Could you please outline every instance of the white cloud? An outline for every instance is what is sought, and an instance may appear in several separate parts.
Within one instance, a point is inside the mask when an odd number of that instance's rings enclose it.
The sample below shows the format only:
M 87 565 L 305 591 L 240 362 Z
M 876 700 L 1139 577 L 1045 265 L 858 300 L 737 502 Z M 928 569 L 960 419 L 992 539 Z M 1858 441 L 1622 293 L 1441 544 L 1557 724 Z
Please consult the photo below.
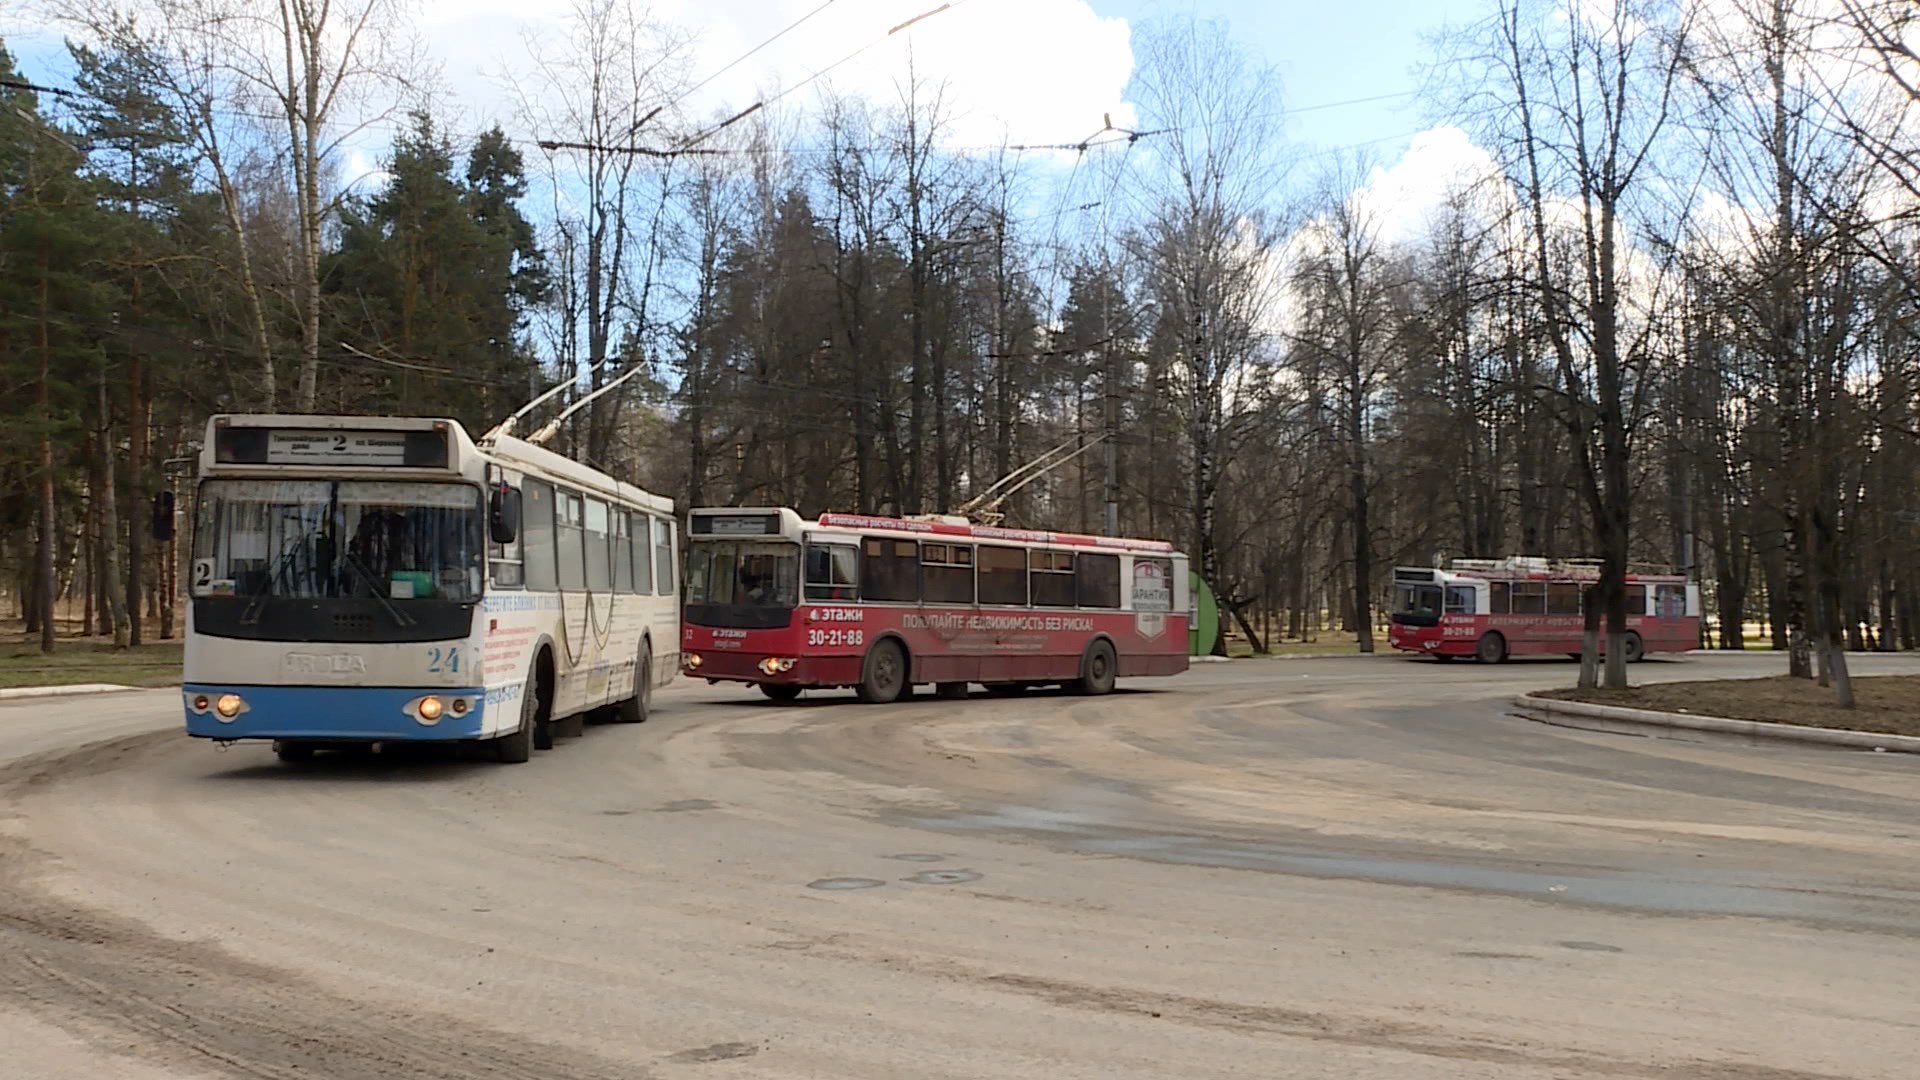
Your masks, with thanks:
M 1415 135 L 1400 158 L 1390 165 L 1373 167 L 1364 185 L 1353 194 L 1363 210 L 1378 222 L 1382 240 L 1389 244 L 1415 242 L 1426 237 L 1433 219 L 1458 193 L 1488 183 L 1502 174 L 1499 165 L 1488 151 L 1477 145 L 1463 129 L 1446 124 Z
M 951 145 L 986 145 L 1000 140 L 1056 142 L 1080 139 L 1100 127 L 1103 112 L 1123 125 L 1133 117 L 1121 96 L 1133 64 L 1126 20 L 1100 17 L 1086 0 L 959 0 L 953 6 L 881 41 L 795 97 L 806 105 L 821 84 L 891 105 L 911 66 L 927 81 L 944 82 L 953 113 Z M 417 16 L 428 49 L 443 67 L 446 86 L 467 124 L 511 119 L 509 96 L 492 76 L 527 65 L 526 35 L 563 32 L 568 9 L 507 0 L 426 0 Z M 793 85 L 886 34 L 888 29 L 939 6 L 938 0 L 839 0 L 719 78 L 684 106 L 694 117 L 743 108 L 765 92 Z M 694 80 L 703 80 L 820 4 L 818 0 L 667 0 L 643 10 L 694 38 L 689 66 Z

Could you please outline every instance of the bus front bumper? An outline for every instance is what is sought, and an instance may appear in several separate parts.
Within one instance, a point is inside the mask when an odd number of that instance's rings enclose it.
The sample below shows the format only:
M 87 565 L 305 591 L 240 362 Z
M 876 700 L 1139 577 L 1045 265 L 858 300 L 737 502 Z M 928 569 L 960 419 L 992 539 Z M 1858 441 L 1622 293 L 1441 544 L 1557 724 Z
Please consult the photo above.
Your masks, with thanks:
M 848 686 L 859 682 L 863 656 L 776 657 L 769 654 L 714 650 L 706 652 L 688 652 L 683 655 L 681 670 L 686 677 L 703 679 L 714 682 L 724 681 L 754 684 L 779 684 L 799 686 Z M 773 671 L 767 670 L 761 665 L 769 661 L 775 662 Z M 776 662 L 789 659 L 793 662 L 784 668 Z
M 375 742 L 388 741 L 456 741 L 478 738 L 483 731 L 487 696 L 483 688 L 320 687 L 239 685 L 192 683 L 182 686 L 186 731 L 191 736 L 221 740 L 268 739 Z M 438 717 L 424 704 L 429 698 L 439 703 Z M 233 716 L 225 715 L 219 706 L 237 703 Z
M 1470 639 L 1446 638 L 1439 627 L 1412 627 L 1395 624 L 1389 627 L 1388 640 L 1390 647 L 1398 650 L 1430 655 L 1437 654 L 1456 655 L 1471 654 L 1474 642 Z

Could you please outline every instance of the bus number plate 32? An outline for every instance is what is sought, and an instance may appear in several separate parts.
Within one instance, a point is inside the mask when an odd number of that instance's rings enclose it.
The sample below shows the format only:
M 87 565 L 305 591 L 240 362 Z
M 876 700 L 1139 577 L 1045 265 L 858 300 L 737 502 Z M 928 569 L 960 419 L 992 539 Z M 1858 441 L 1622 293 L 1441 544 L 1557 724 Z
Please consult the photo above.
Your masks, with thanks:
M 858 647 L 864 645 L 864 631 L 859 629 L 844 629 L 836 628 L 810 628 L 807 633 L 807 645 L 812 646 L 839 647 Z

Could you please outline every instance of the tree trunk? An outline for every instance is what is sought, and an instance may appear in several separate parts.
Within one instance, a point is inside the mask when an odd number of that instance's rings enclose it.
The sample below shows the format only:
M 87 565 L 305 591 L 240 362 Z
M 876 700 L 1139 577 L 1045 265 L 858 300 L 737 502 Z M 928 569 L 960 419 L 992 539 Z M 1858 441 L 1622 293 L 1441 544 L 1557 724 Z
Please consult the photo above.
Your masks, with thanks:
M 1583 622 L 1582 647 L 1577 685 L 1577 689 L 1588 690 L 1599 687 L 1600 665 L 1599 667 L 1602 608 L 1599 585 L 1588 585 L 1583 591 L 1583 602 L 1582 606 Z
M 136 648 L 143 643 L 146 560 L 148 556 L 149 518 L 147 476 L 148 409 L 142 353 L 136 344 L 128 356 L 128 506 L 126 595 L 128 606 L 128 645 Z M 141 276 L 137 271 L 133 276 L 130 296 L 132 309 L 137 322 L 141 311 Z
M 103 370 L 98 383 L 98 399 L 102 428 L 96 444 L 98 483 L 95 493 L 99 501 L 98 526 L 98 556 L 96 560 L 103 595 L 102 620 L 116 650 L 128 648 L 131 643 L 131 623 L 126 592 L 119 561 L 119 525 L 110 405 L 106 376 Z
M 36 558 L 37 574 L 37 605 L 40 616 L 40 650 L 48 655 L 56 650 L 54 609 L 55 577 L 54 550 L 56 528 L 50 380 L 50 350 L 49 258 L 44 242 L 39 251 L 38 268 L 39 272 L 37 342 L 39 354 L 38 407 L 42 428 L 39 447 L 39 532 Z

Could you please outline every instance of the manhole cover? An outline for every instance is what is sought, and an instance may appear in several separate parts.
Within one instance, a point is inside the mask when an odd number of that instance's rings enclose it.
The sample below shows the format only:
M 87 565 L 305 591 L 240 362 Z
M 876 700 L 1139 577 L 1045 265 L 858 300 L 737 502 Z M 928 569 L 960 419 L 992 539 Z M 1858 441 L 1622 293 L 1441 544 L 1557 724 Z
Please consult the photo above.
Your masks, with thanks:
M 885 856 L 890 859 L 918 863 L 934 863 L 944 861 L 944 856 L 936 854 L 920 853 L 904 853 Z
M 824 891 L 841 891 L 865 889 L 881 886 L 884 882 L 876 879 L 849 877 L 836 877 L 819 879 L 808 883 L 807 888 Z
M 928 871 L 913 875 L 902 880 L 913 883 L 932 885 L 952 885 L 980 880 L 983 875 L 969 870 L 942 870 L 938 871 Z

